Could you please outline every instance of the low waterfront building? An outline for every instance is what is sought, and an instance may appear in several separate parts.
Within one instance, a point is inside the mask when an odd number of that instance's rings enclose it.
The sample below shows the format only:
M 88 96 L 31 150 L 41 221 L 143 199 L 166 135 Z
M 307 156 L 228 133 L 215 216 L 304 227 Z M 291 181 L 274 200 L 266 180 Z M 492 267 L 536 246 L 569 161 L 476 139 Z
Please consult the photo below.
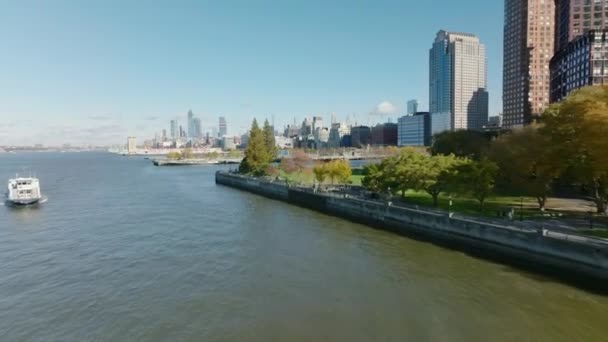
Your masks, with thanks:
M 585 86 L 595 86 L 608 85 L 608 41 L 607 36 L 608 30 L 592 30 L 576 38 L 555 54 L 550 63 L 551 83 L 550 100 L 552 103 L 560 101 L 573 91 Z
M 431 115 L 427 112 L 419 112 L 412 115 L 404 116 L 398 119 L 398 146 L 429 146 L 431 142 Z

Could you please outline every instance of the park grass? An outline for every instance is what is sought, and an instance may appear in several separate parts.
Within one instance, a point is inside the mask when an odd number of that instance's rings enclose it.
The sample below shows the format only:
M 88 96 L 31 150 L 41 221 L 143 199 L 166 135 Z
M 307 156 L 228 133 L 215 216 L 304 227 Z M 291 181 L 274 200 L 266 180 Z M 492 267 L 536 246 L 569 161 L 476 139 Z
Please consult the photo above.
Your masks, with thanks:
M 352 175 L 351 178 L 351 183 L 352 185 L 361 186 L 362 182 L 362 181 L 365 176 L 361 175 Z
M 470 215 L 478 215 L 490 217 L 496 217 L 499 212 L 505 212 L 510 210 L 510 208 L 514 208 L 515 212 L 515 218 L 519 218 L 523 213 L 523 217 L 527 219 L 537 217 L 541 214 L 538 208 L 537 202 L 534 198 L 526 197 L 523 198 L 523 211 L 521 210 L 522 206 L 521 197 L 503 196 L 494 196 L 487 199 L 484 205 L 483 211 L 480 211 L 480 206 L 478 201 L 472 198 L 457 196 L 452 197 L 452 206 L 450 209 L 450 196 L 443 194 L 439 196 L 437 209 Z M 433 207 L 432 197 L 428 194 L 424 192 L 418 192 L 410 190 L 406 192 L 404 202 L 408 204 L 429 207 Z
M 487 198 L 483 212 L 480 212 L 480 208 L 479 204 L 475 199 L 463 197 L 453 197 L 451 210 L 455 212 L 470 215 L 480 215 L 490 217 L 495 217 L 499 211 L 508 211 L 511 207 L 515 208 L 516 218 L 520 217 L 521 197 L 499 196 Z M 417 205 L 425 207 L 433 207 L 432 197 L 428 194 L 424 192 L 418 192 L 410 190 L 406 192 L 404 203 L 412 205 Z M 290 183 L 305 185 L 311 185 L 315 183 L 314 173 L 310 172 L 293 173 L 288 175 L 280 170 L 280 179 L 288 179 Z M 532 218 L 540 214 L 537 208 L 537 204 L 534 198 L 524 198 L 523 214 L 524 218 Z M 440 195 L 437 209 L 441 209 L 446 211 L 450 210 L 448 195 Z M 362 175 L 351 175 L 351 185 L 360 186 L 364 176 Z
M 287 179 L 291 183 L 305 185 L 311 185 L 315 183 L 315 179 L 314 175 L 311 171 L 305 170 L 303 172 L 299 173 L 286 174 L 285 172 L 279 170 L 279 177 L 282 179 Z M 350 179 L 352 185 L 361 186 L 362 180 L 365 177 L 362 175 L 352 175 Z M 326 180 L 326 184 L 330 184 L 329 180 Z
M 531 197 L 523 197 L 523 207 L 522 204 L 522 197 L 512 196 L 492 196 L 487 199 L 484 205 L 483 211 L 480 211 L 480 206 L 478 201 L 472 198 L 463 196 L 452 196 L 452 206 L 450 209 L 450 196 L 446 194 L 440 194 L 437 209 L 474 216 L 495 217 L 502 213 L 507 213 L 512 207 L 514 210 L 514 219 L 519 219 L 523 217 L 525 220 L 545 218 L 548 216 L 559 216 L 563 214 L 572 214 L 568 212 L 559 213 L 549 210 L 542 212 L 538 209 L 538 204 L 535 198 Z M 423 207 L 433 208 L 433 204 L 432 197 L 425 192 L 418 192 L 411 190 L 406 192 L 403 202 L 410 205 L 417 205 Z M 300 173 L 293 173 L 288 175 L 281 170 L 278 176 L 282 179 L 288 179 L 290 183 L 305 185 L 311 185 L 315 183 L 315 177 L 311 170 L 305 170 Z M 353 174 L 351 177 L 351 185 L 360 186 L 362 181 L 365 176 L 361 174 Z M 594 230 L 594 234 L 603 234 L 598 230 Z
M 608 229 L 596 229 L 590 230 L 592 229 L 587 229 L 578 231 L 584 235 L 586 235 L 594 237 L 604 238 L 608 239 Z
M 311 171 L 305 170 L 299 173 L 295 173 L 288 174 L 281 170 L 279 172 L 279 177 L 282 179 L 288 180 L 289 183 L 304 185 L 310 185 L 314 184 L 315 180 L 314 175 Z

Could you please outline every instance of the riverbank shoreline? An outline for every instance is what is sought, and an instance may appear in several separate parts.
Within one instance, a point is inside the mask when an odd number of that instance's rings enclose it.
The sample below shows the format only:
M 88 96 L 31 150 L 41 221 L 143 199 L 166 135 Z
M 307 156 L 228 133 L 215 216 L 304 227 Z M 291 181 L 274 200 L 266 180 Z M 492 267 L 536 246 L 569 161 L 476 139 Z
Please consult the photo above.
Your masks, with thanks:
M 473 219 L 451 217 L 447 214 L 394 206 L 384 202 L 368 200 L 342 194 L 328 193 L 319 193 L 310 188 L 291 187 L 281 182 L 275 182 L 219 171 L 215 177 L 216 184 L 227 186 L 348 220 L 416 239 L 427 241 L 449 248 L 461 250 L 469 254 L 512 265 L 536 273 L 540 273 L 559 278 L 564 281 L 601 291 L 608 283 L 608 243 L 604 240 L 552 232 L 544 228 L 528 229 L 477 221 Z

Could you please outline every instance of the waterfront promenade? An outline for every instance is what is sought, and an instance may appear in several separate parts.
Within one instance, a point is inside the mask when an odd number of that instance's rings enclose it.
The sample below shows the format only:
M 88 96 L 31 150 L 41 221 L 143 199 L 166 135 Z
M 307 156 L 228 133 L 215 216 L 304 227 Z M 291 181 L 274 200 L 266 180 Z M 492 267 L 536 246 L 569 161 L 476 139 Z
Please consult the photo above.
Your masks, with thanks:
M 582 236 L 558 229 L 552 230 L 550 226 L 537 226 L 509 224 L 475 217 L 455 216 L 451 213 L 394 205 L 390 202 L 370 199 L 352 191 L 342 191 L 320 192 L 313 188 L 305 188 L 289 185 L 282 182 L 254 178 L 226 172 L 217 172 L 216 183 L 233 187 L 319 211 L 324 213 L 349 219 L 405 235 L 429 238 L 457 247 L 471 248 L 494 254 L 504 258 L 514 258 L 536 266 L 545 266 L 566 272 L 573 276 L 577 275 L 597 279 L 608 284 L 608 242 L 604 239 Z

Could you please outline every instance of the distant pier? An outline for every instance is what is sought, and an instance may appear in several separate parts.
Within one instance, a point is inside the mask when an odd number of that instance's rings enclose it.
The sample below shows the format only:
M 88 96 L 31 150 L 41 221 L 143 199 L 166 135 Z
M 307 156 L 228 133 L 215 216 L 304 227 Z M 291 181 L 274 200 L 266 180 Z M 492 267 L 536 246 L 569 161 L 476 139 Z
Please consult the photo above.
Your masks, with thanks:
M 209 165 L 240 164 L 243 158 L 234 158 L 212 159 L 185 159 L 179 160 L 177 159 L 160 158 L 151 160 L 155 166 L 184 166 L 205 165 Z

